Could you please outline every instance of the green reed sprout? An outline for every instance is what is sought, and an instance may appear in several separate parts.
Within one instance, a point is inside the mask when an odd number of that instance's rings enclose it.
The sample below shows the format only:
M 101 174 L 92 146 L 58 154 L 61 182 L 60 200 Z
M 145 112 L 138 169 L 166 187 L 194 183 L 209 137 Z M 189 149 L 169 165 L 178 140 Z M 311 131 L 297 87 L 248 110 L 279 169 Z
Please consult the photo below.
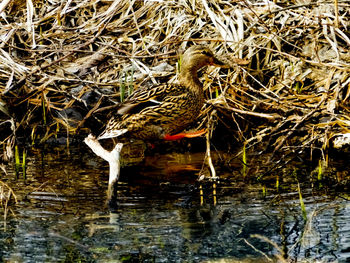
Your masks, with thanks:
M 22 166 L 23 178 L 26 179 L 26 152 L 27 151 L 23 150 L 23 154 L 22 158 L 23 156 L 22 162 Z
M 300 187 L 300 183 L 298 181 L 298 189 L 300 204 L 301 209 L 303 218 L 306 222 L 307 219 L 307 214 L 305 206 L 302 195 Z
M 319 181 L 322 180 L 323 170 L 322 161 L 320 158 L 318 168 L 318 177 L 317 178 Z
M 300 94 L 302 92 L 304 85 L 302 82 L 298 81 L 295 83 L 295 92 L 296 90 L 297 94 Z
M 243 165 L 242 171 L 243 177 L 245 177 L 247 172 L 247 166 L 246 151 L 246 141 L 243 145 L 242 161 Z
M 134 70 L 133 68 L 129 71 L 124 71 L 124 73 L 122 77 L 120 79 L 120 101 L 122 102 L 126 99 L 126 93 L 128 97 L 133 91 L 134 84 L 133 81 Z
M 276 180 L 276 186 L 277 192 L 279 189 L 280 183 L 279 179 L 279 175 L 277 173 Z
M 267 193 L 267 190 L 265 185 L 263 185 L 262 188 L 262 193 L 263 197 L 266 197 Z
M 19 152 L 17 144 L 15 147 L 15 169 L 16 177 L 18 177 L 19 173 L 19 169 L 21 165 L 20 163 Z
M 120 85 L 120 102 L 123 102 L 125 97 L 125 91 L 126 87 L 123 80 L 121 80 Z

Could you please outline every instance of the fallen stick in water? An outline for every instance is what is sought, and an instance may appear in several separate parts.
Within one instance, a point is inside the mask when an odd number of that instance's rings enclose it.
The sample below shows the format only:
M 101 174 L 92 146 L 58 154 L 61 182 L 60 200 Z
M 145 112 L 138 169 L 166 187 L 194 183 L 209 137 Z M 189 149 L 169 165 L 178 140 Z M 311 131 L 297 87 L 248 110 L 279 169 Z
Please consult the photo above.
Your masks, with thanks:
M 117 143 L 112 151 L 108 151 L 101 146 L 101 145 L 95 137 L 91 134 L 90 134 L 86 137 L 84 141 L 92 150 L 95 154 L 107 161 L 108 161 L 109 165 L 109 179 L 107 195 L 107 202 L 111 201 L 115 187 L 116 184 L 118 180 L 120 172 L 120 153 L 122 149 L 123 145 L 122 143 Z

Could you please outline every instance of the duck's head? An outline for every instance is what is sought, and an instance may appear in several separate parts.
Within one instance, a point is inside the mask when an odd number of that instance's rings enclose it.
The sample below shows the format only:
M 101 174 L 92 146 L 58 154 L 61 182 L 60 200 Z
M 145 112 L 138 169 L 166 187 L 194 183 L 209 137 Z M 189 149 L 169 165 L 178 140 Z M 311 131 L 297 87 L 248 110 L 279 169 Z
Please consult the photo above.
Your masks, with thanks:
M 221 59 L 217 56 L 207 47 L 203 45 L 197 45 L 191 47 L 187 49 L 183 55 L 181 65 L 181 71 L 189 71 L 194 72 L 207 65 L 211 65 L 221 67 L 228 67 L 228 65 Z

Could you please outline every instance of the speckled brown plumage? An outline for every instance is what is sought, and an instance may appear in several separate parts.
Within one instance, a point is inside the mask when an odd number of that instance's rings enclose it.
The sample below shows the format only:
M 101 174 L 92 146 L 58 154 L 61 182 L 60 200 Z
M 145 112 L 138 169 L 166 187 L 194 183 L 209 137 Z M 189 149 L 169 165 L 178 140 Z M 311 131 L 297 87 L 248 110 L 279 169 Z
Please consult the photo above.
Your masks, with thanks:
M 180 132 L 196 119 L 203 105 L 204 101 L 203 89 L 197 75 L 197 71 L 204 66 L 209 65 L 224 66 L 224 63 L 217 59 L 209 49 L 203 46 L 192 46 L 183 55 L 179 78 L 179 84 L 174 84 L 170 83 L 144 88 L 140 88 L 128 97 L 127 100 L 120 105 L 108 123 L 105 130 L 97 139 L 101 139 L 117 137 L 126 133 L 131 137 L 147 140 L 158 139 L 162 139 L 167 135 L 171 135 Z

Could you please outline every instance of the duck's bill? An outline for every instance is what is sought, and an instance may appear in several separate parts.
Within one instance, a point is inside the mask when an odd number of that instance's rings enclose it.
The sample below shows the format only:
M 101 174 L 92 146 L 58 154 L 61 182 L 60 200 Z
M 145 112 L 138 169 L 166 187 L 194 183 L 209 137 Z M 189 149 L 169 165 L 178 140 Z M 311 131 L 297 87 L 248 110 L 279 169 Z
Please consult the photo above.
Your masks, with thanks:
M 224 68 L 230 68 L 230 66 L 227 62 L 226 59 L 214 57 L 212 63 L 212 65 Z

